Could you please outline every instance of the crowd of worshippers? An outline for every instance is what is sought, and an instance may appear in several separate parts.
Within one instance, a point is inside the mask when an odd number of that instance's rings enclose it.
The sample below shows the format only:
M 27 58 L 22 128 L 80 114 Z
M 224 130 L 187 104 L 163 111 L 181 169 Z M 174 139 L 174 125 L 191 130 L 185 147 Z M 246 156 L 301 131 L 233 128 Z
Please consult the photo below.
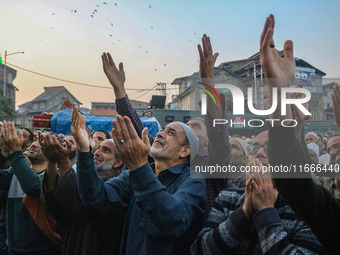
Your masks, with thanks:
M 288 105 L 285 116 L 281 115 L 280 108 L 270 115 L 272 119 L 295 119 L 298 124 L 294 127 L 274 126 L 247 141 L 240 138 L 230 138 L 224 125 L 213 126 L 213 119 L 223 119 L 226 113 L 226 107 L 217 105 L 208 97 L 207 104 L 207 114 L 202 118 L 193 118 L 188 123 L 174 122 L 167 125 L 154 137 L 148 134 L 130 101 L 124 87 L 125 75 L 123 64 L 116 65 L 109 53 L 102 53 L 103 69 L 114 90 L 118 115 L 114 121 L 112 131 L 98 130 L 92 132 L 90 127 L 86 128 L 86 119 L 78 111 L 78 107 L 74 103 L 71 119 L 71 132 L 66 135 L 58 135 L 51 132 L 34 132 L 29 129 L 16 130 L 13 123 L 4 121 L 1 126 L 0 183 L 1 198 L 0 249 L 1 254 L 61 254 L 65 255 L 108 254 L 210 254 L 340 254 L 340 226 L 339 179 L 306 171 L 301 178 L 281 178 L 277 174 L 261 171 L 263 166 L 274 165 L 338 164 L 340 160 L 340 135 L 328 136 L 327 144 L 315 132 L 303 133 L 304 122 L 307 117 L 297 108 Z M 260 61 L 268 87 L 280 89 L 291 86 L 295 75 L 295 63 L 292 40 L 284 43 L 284 57 L 280 57 L 273 40 L 274 16 L 270 14 L 266 20 L 260 40 Z M 202 45 L 198 45 L 200 77 L 202 82 L 214 87 L 214 65 L 218 54 L 213 52 L 210 39 L 206 34 L 202 36 Z M 232 178 L 202 178 L 201 174 L 194 171 L 195 166 L 217 165 L 253 166 L 252 171 Z M 340 128 L 340 86 L 336 84 L 332 96 L 336 123 Z M 269 99 L 273 97 L 268 89 Z

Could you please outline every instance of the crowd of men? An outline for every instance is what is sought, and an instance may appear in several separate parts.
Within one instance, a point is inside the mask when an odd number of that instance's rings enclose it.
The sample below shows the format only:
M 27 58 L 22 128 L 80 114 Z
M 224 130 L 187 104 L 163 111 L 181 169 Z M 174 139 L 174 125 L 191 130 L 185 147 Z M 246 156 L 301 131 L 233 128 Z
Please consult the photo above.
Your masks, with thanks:
M 276 124 L 248 141 L 240 138 L 229 138 L 228 131 L 224 125 L 213 126 L 213 120 L 226 117 L 224 97 L 221 105 L 216 105 L 211 98 L 207 98 L 207 114 L 202 118 L 193 118 L 187 123 L 173 122 L 163 127 L 156 137 L 150 136 L 131 104 L 125 89 L 125 74 L 123 64 L 116 66 L 110 54 L 104 52 L 102 59 L 104 71 L 114 90 L 118 115 L 114 121 L 111 133 L 104 130 L 91 131 L 90 127 L 86 128 L 86 118 L 79 113 L 77 105 L 73 105 L 70 133 L 57 135 L 51 132 L 33 132 L 29 129 L 16 130 L 13 123 L 5 121 L 1 126 L 0 141 L 0 197 L 3 210 L 0 219 L 0 254 L 61 254 L 65 255 L 108 254 L 323 254 L 340 254 L 339 238 L 340 214 L 340 178 L 306 171 L 298 178 L 282 178 L 282 173 L 263 171 L 265 166 L 322 164 L 329 167 L 340 163 L 340 135 L 329 135 L 326 143 L 316 132 L 302 133 L 306 116 L 297 108 L 287 104 L 286 115 L 282 115 L 280 106 L 271 114 L 270 119 L 291 119 L 299 123 L 294 127 L 284 127 Z M 274 15 L 269 15 L 266 20 L 260 42 L 260 59 L 271 101 L 273 87 L 280 91 L 292 84 L 295 74 L 295 63 L 292 40 L 284 43 L 284 58 L 280 57 L 273 41 Z M 214 65 L 218 54 L 213 52 L 209 37 L 203 34 L 202 45 L 198 45 L 201 83 L 214 87 Z M 237 175 L 215 176 L 208 178 L 193 170 L 197 166 L 204 167 L 213 165 L 242 167 L 249 166 L 253 169 L 246 174 L 240 171 Z M 340 85 L 335 85 L 332 97 L 336 123 L 340 128 Z M 297 93 L 293 96 L 297 98 L 302 96 Z M 278 107 L 282 103 L 279 96 Z

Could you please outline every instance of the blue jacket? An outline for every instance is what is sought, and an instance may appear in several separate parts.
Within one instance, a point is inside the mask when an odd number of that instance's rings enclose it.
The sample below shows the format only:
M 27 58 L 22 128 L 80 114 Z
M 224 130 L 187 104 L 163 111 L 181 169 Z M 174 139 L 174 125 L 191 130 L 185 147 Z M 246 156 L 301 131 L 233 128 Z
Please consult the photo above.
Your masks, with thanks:
M 105 182 L 100 178 L 95 170 L 92 152 L 78 152 L 77 163 L 77 173 L 80 197 L 83 203 L 92 209 L 100 211 L 110 211 L 120 206 L 126 207 L 127 211 L 121 246 L 121 254 L 190 254 L 190 245 L 200 230 L 204 221 L 205 191 L 204 178 L 191 178 L 189 165 L 177 165 L 163 171 L 157 177 L 148 163 L 132 172 L 126 171 L 117 177 Z

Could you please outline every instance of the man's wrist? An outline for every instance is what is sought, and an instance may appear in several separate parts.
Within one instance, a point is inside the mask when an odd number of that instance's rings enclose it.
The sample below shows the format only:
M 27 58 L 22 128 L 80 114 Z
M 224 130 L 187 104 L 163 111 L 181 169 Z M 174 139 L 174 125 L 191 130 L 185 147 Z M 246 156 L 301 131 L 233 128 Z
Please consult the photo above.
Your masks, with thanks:
M 78 146 L 78 150 L 82 152 L 89 152 L 90 150 L 90 146 L 88 145 L 83 145 L 85 146 L 79 145 Z
M 249 209 L 248 211 L 248 208 L 244 205 L 243 204 L 242 209 L 244 213 L 247 217 L 249 219 L 251 219 L 252 213 Z
M 114 89 L 114 91 L 116 99 L 120 99 L 125 97 L 126 93 L 125 89 Z
M 126 164 L 130 172 L 135 170 L 143 166 L 147 163 L 148 163 L 148 160 L 147 159 L 141 163 L 135 164 Z
M 265 205 L 261 204 L 256 210 L 255 208 L 255 212 L 257 212 L 261 211 L 265 209 L 272 208 L 274 208 L 274 205 Z

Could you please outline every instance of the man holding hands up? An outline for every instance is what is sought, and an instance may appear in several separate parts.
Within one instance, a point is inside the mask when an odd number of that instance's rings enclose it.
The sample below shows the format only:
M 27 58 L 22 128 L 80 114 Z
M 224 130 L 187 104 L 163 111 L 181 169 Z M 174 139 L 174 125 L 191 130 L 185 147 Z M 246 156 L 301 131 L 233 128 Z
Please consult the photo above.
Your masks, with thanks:
M 193 240 L 200 229 L 204 218 L 205 192 L 204 179 L 190 178 L 190 169 L 188 165 L 190 158 L 195 156 L 198 150 L 198 139 L 193 131 L 185 123 L 175 122 L 171 123 L 159 132 L 151 148 L 147 134 L 146 127 L 142 132 L 142 139 L 139 138 L 129 118 L 118 116 L 113 122 L 114 129 L 112 133 L 119 156 L 127 166 L 129 170 L 124 172 L 118 177 L 105 182 L 96 173 L 88 137 L 85 127 L 85 117 L 80 115 L 76 105 L 74 105 L 71 121 L 72 125 L 71 129 L 78 145 L 77 174 L 80 198 L 84 204 L 94 210 L 103 211 L 109 211 L 121 206 L 127 208 L 126 218 L 121 246 L 121 254 L 190 254 L 189 248 Z M 148 160 L 149 153 L 155 159 L 155 164 L 149 165 Z

